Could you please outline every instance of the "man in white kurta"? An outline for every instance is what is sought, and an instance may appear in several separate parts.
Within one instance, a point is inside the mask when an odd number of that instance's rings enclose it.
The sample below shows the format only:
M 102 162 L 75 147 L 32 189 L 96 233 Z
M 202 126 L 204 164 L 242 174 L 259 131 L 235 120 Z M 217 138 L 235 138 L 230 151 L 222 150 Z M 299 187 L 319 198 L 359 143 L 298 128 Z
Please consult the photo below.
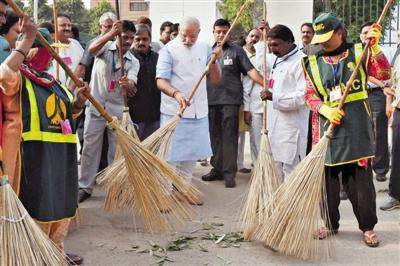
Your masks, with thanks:
M 267 117 L 267 127 L 269 134 L 273 156 L 283 178 L 289 175 L 300 161 L 305 157 L 307 144 L 308 122 L 309 111 L 305 104 L 304 95 L 306 84 L 301 64 L 301 58 L 305 55 L 295 46 L 293 34 L 290 29 L 282 25 L 276 25 L 267 33 L 267 40 L 271 53 L 266 56 L 267 66 L 270 70 L 268 89 L 262 92 L 261 96 L 264 100 L 268 98 Z
M 211 46 L 207 44 L 196 40 L 200 31 L 200 23 L 196 18 L 186 17 L 180 25 L 179 37 L 168 43 L 159 53 L 156 76 L 157 80 L 157 85 L 162 92 L 160 109 L 161 113 L 161 117 L 160 122 L 162 126 L 177 114 L 180 107 L 187 106 L 182 118 L 175 130 L 167 160 L 173 165 L 190 180 L 197 160 L 210 157 L 212 153 L 210 143 L 208 117 L 208 108 L 206 84 L 206 78 L 201 82 L 197 91 L 189 105 L 188 99 L 193 87 L 206 67 L 210 59 L 212 53 Z M 217 80 L 219 77 L 219 71 L 216 64 L 212 64 L 209 72 L 210 78 Z

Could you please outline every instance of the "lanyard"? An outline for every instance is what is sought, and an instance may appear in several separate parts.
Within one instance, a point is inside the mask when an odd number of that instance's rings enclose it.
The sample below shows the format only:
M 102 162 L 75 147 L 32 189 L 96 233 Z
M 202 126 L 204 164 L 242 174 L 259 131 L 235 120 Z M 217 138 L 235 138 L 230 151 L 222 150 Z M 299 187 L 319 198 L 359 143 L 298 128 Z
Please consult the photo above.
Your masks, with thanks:
M 296 47 L 292 52 L 285 57 L 285 58 L 278 62 L 278 59 L 280 58 L 277 57 L 274 62 L 271 72 L 271 77 L 274 72 L 275 68 L 280 64 L 284 62 L 299 51 L 298 50 Z
M 334 83 L 333 86 L 335 87 L 337 84 L 337 80 L 339 80 L 339 78 L 338 77 L 340 64 L 339 63 L 341 58 L 340 56 L 338 62 L 336 65 L 333 61 L 331 57 L 332 56 L 327 57 L 329 58 L 329 63 L 330 63 L 333 74 Z

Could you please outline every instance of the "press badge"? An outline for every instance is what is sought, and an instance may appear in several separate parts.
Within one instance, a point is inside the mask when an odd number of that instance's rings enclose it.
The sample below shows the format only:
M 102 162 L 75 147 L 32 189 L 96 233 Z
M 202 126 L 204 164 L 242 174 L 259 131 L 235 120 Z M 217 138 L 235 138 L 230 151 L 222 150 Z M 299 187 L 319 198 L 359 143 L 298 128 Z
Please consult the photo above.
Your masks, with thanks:
M 110 80 L 108 88 L 109 93 L 110 92 L 114 91 L 117 85 L 115 80 Z
M 66 57 L 62 58 L 62 59 L 66 65 L 72 65 L 72 58 L 68 56 L 69 57 Z
M 269 89 L 273 89 L 274 83 L 274 79 L 269 79 L 268 82 L 268 87 Z
M 60 122 L 61 130 L 62 130 L 62 134 L 66 135 L 68 134 L 72 134 L 72 130 L 71 125 L 69 121 L 69 119 L 67 119 L 65 120 Z
M 232 58 L 226 57 L 223 61 L 224 65 L 233 65 L 233 61 Z
M 341 90 L 339 86 L 336 87 L 331 91 L 329 95 L 330 97 L 330 101 L 332 102 L 341 100 L 342 96 L 342 94 Z

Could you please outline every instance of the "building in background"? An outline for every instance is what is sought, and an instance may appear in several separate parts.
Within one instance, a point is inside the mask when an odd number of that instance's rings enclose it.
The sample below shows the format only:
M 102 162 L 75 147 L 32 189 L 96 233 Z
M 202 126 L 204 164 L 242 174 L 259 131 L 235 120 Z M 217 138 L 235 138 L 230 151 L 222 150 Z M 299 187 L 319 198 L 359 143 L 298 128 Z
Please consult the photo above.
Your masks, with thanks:
M 137 18 L 141 16 L 149 16 L 149 4 L 150 4 L 148 0 L 120 0 L 120 14 L 122 19 L 136 21 Z M 92 8 L 96 6 L 101 0 L 90 0 L 90 8 Z M 108 0 L 113 7 L 115 7 L 115 0 Z

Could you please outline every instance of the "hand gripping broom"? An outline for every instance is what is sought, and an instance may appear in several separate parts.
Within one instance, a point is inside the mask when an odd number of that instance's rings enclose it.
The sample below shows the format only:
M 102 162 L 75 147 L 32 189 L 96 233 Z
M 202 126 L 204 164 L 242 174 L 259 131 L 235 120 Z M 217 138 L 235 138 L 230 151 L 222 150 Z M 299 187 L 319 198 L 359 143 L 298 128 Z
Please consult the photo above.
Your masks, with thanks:
M 4 175 L 1 160 L 1 149 L 0 151 L 0 214 L 1 254 L 1 265 L 68 265 L 68 261 L 63 253 L 48 237 L 30 216 L 9 184 L 7 175 Z
M 263 240 L 266 246 L 283 253 L 303 259 L 316 259 L 324 257 L 327 258 L 331 256 L 332 246 L 329 240 L 323 241 L 314 239 L 315 234 L 321 226 L 329 226 L 329 218 L 327 210 L 324 167 L 327 148 L 330 139 L 333 135 L 334 127 L 332 123 L 325 134 L 304 160 L 300 162 L 284 183 L 278 189 L 274 195 L 272 201 L 267 205 L 268 210 L 271 214 L 268 220 L 258 228 L 258 238 Z M 343 108 L 345 101 L 350 89 L 351 85 L 355 78 L 369 47 L 370 42 L 368 41 L 363 50 L 360 59 L 347 83 L 341 100 L 338 107 L 339 109 Z M 378 20 L 377 24 L 381 24 L 388 10 L 392 3 L 392 0 L 388 0 Z
M 123 186 L 128 178 L 126 170 L 116 170 L 124 166 L 121 159 L 117 160 L 98 176 L 99 183 L 105 185 L 107 193 L 106 200 L 104 206 L 105 210 L 109 211 L 130 209 L 134 200 L 132 197 L 132 188 Z M 148 149 L 161 158 L 166 159 L 175 129 L 183 115 L 184 109 L 180 109 L 177 115 L 147 138 L 141 143 L 142 146 Z M 176 184 L 177 181 L 182 182 L 182 180 L 171 180 L 172 185 L 186 196 L 190 202 L 197 202 L 199 197 L 199 193 L 193 186 L 183 190 L 179 188 L 182 185 Z M 200 77 L 195 84 L 189 97 L 189 102 L 193 97 L 202 81 L 208 73 L 210 65 L 216 61 L 217 57 L 213 54 L 210 61 Z M 253 1 L 247 0 L 240 8 L 229 30 L 221 43 L 221 46 L 228 40 L 231 33 L 238 20 L 245 9 L 246 5 Z M 115 173 L 116 171 L 124 174 L 116 176 Z
M 185 190 L 189 190 L 191 185 L 186 183 L 165 161 L 158 158 L 151 152 L 141 146 L 139 142 L 135 139 L 120 126 L 117 121 L 110 116 L 101 105 L 89 92 L 85 92 L 85 96 L 105 119 L 108 123 L 108 126 L 113 129 L 117 139 L 118 144 L 122 151 L 124 160 L 122 162 L 129 176 L 129 185 L 134 188 L 135 198 L 134 207 L 138 214 L 142 219 L 146 228 L 150 230 L 158 230 L 171 229 L 175 223 L 182 223 L 184 219 L 190 216 L 191 212 L 190 206 L 179 201 L 177 197 L 168 193 L 167 185 L 170 179 L 177 180 L 175 184 L 183 184 L 180 189 Z M 40 33 L 37 36 L 40 42 L 50 53 L 71 78 L 77 87 L 82 87 L 83 83 L 76 77 L 72 71 L 63 61 Z M 6 0 L 8 4 L 14 11 L 18 17 L 22 18 L 24 14 L 18 6 L 11 0 Z M 165 215 L 160 211 L 159 206 L 170 209 L 169 215 Z
M 252 174 L 250 186 L 241 216 L 241 221 L 244 238 L 248 240 L 252 239 L 258 225 L 266 222 L 270 214 L 266 207 L 273 194 L 278 188 L 281 182 L 280 181 L 274 158 L 272 153 L 268 135 L 267 124 L 267 100 L 264 101 L 263 120 L 263 126 L 261 140 L 261 144 L 256 164 Z M 264 81 L 263 88 L 266 89 L 267 78 L 266 57 L 266 30 L 264 27 L 263 32 L 263 40 L 264 44 L 263 51 L 263 72 Z M 266 20 L 266 12 L 265 1 L 264 4 L 264 20 Z
M 177 115 L 156 131 L 142 142 L 142 145 L 152 151 L 156 154 L 162 158 L 166 158 L 169 150 L 170 145 L 172 141 L 173 134 L 178 124 L 184 113 L 185 109 L 180 109 Z M 253 2 L 253 0 L 246 0 L 242 5 L 237 13 L 235 18 L 233 21 L 231 26 L 219 46 L 223 47 L 223 46 L 228 40 L 232 32 L 240 17 L 243 13 L 247 5 Z M 210 66 L 217 60 L 216 54 L 213 54 L 210 61 L 195 84 L 188 98 L 190 102 L 194 96 L 203 79 L 205 78 L 209 71 Z

